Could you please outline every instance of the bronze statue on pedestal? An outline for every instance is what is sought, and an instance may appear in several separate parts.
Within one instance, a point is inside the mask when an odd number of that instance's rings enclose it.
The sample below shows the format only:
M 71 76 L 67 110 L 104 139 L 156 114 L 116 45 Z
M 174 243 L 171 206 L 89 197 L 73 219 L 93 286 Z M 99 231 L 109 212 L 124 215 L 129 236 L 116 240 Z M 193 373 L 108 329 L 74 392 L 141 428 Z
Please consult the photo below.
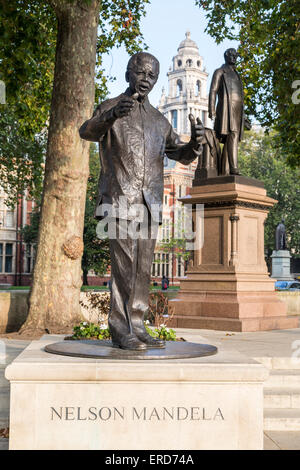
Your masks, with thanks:
M 159 61 L 149 53 L 137 53 L 130 58 L 127 68 L 126 77 L 129 87 L 124 93 L 115 98 L 106 100 L 97 107 L 92 118 L 85 122 L 80 129 L 80 136 L 86 140 L 99 142 L 101 173 L 99 181 L 99 192 L 95 216 L 100 219 L 105 216 L 103 206 L 113 208 L 117 237 L 110 239 L 112 281 L 111 292 L 111 309 L 109 317 L 109 326 L 114 346 L 129 350 L 144 350 L 150 347 L 164 347 L 164 341 L 155 339 L 146 332 L 143 320 L 148 308 L 150 273 L 155 245 L 158 224 L 162 222 L 163 174 L 163 159 L 165 155 L 184 164 L 190 164 L 202 151 L 202 143 L 204 139 L 204 128 L 200 120 L 195 121 L 194 117 L 190 114 L 191 130 L 191 138 L 189 143 L 183 145 L 165 117 L 149 103 L 148 95 L 156 83 L 159 73 Z M 138 204 L 145 208 L 143 221 L 131 209 Z M 147 236 L 137 238 L 133 236 L 142 228 L 147 232 Z M 129 211 L 124 211 L 121 201 L 126 203 Z

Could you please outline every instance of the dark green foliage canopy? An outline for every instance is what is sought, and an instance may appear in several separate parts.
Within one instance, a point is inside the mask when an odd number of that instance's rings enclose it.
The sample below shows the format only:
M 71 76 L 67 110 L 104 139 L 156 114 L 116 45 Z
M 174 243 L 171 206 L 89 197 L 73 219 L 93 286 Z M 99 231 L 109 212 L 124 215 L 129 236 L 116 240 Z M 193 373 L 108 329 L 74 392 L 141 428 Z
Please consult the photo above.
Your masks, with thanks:
M 100 275 L 105 273 L 110 262 L 109 245 L 108 240 L 102 240 L 97 237 L 96 230 L 98 221 L 94 218 L 95 204 L 98 193 L 98 182 L 100 170 L 99 156 L 95 144 L 91 144 L 90 151 L 90 172 L 88 180 L 87 188 L 85 212 L 83 240 L 84 244 L 84 250 L 82 260 L 82 267 L 84 275 L 84 284 L 87 284 L 87 275 L 88 271 L 93 270 L 96 274 Z
M 6 84 L 6 105 L 0 104 L 0 183 L 9 195 L 8 202 L 14 205 L 17 200 L 17 193 L 23 193 L 25 189 L 35 198 L 41 192 L 43 176 L 43 166 L 46 150 L 47 130 L 49 119 L 54 72 L 57 29 L 57 19 L 54 10 L 51 6 L 53 0 L 0 0 L 0 79 Z M 102 0 L 99 15 L 99 29 L 97 46 L 96 75 L 96 103 L 107 95 L 107 81 L 113 78 L 106 75 L 102 67 L 102 56 L 116 46 L 125 45 L 127 52 L 131 54 L 145 47 L 139 25 L 141 19 L 145 13 L 145 6 L 150 0 Z
M 270 211 L 265 226 L 265 247 L 269 252 L 275 249 L 275 230 L 277 225 L 283 218 L 285 222 L 287 234 L 287 246 L 291 251 L 293 255 L 300 256 L 300 187 L 299 183 L 300 169 L 293 169 L 287 165 L 285 157 L 278 151 L 274 145 L 274 135 L 266 136 L 262 133 L 256 133 L 251 131 L 245 134 L 245 139 L 240 146 L 239 157 L 239 165 L 242 174 L 263 181 L 269 197 L 276 199 L 278 202 Z
M 245 86 L 245 96 L 247 113 L 256 117 L 263 126 L 277 130 L 276 140 L 278 145 L 285 154 L 290 165 L 294 167 L 300 165 L 300 100 L 292 100 L 292 96 L 295 91 L 295 87 L 300 88 L 295 82 L 300 79 L 300 2 L 296 0 L 195 0 L 197 4 L 205 10 L 208 23 L 206 30 L 219 44 L 225 39 L 238 40 L 240 44 L 238 50 L 240 57 L 238 68 L 243 78 Z

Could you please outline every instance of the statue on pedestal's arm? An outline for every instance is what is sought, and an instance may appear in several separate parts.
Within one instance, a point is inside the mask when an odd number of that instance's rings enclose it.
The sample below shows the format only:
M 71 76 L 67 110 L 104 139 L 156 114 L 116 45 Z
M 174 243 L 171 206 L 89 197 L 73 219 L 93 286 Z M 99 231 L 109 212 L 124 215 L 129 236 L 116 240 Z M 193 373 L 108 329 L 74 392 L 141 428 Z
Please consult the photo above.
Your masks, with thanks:
M 159 73 L 159 61 L 149 53 L 137 53 L 130 58 L 127 68 L 126 79 L 129 84 L 128 89 L 118 97 L 106 100 L 97 107 L 92 118 L 82 125 L 79 132 L 82 138 L 91 141 L 99 142 L 101 169 L 98 198 L 95 215 L 99 219 L 105 217 L 103 207 L 110 207 L 115 217 L 116 237 L 110 237 L 111 267 L 111 308 L 109 318 L 109 326 L 114 346 L 130 350 L 144 350 L 150 347 L 165 347 L 164 342 L 153 338 L 146 331 L 143 320 L 148 309 L 150 276 L 158 226 L 162 221 L 163 177 L 163 160 L 165 155 L 184 164 L 189 164 L 201 154 L 204 140 L 204 128 L 200 120 L 195 121 L 194 117 L 190 114 L 191 130 L 191 138 L 188 144 L 182 145 L 167 119 L 149 103 L 148 95 L 157 81 Z M 143 219 L 133 210 L 136 205 L 143 208 Z M 128 210 L 124 210 L 124 201 Z
M 284 219 L 282 219 L 282 221 L 277 225 L 275 235 L 275 247 L 276 251 L 282 250 L 286 250 L 287 249 L 286 244 L 286 229 L 284 223 Z
M 214 130 L 219 141 L 224 144 L 218 173 L 223 175 L 228 174 L 235 175 L 239 175 L 238 162 L 238 144 L 243 136 L 244 126 L 248 129 L 252 128 L 250 122 L 244 115 L 244 98 L 243 85 L 240 77 L 235 68 L 238 53 L 235 49 L 231 48 L 225 51 L 225 64 L 214 72 L 210 89 L 209 98 L 209 117 L 214 120 Z

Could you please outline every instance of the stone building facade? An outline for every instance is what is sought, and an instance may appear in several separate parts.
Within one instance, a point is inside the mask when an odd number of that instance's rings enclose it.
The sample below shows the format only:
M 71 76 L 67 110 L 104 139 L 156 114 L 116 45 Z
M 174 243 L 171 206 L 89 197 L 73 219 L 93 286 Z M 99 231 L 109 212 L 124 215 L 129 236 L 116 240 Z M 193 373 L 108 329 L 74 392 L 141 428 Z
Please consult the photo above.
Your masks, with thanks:
M 0 284 L 5 286 L 6 284 L 18 286 L 19 285 L 29 285 L 31 281 L 31 276 L 34 264 L 35 250 L 35 245 L 23 243 L 21 230 L 25 225 L 30 223 L 30 216 L 34 206 L 34 201 L 26 199 L 26 195 L 20 198 L 16 207 L 12 209 L 5 204 L 6 195 L 0 186 Z
M 193 114 L 195 118 L 199 117 L 206 127 L 211 127 L 211 122 L 208 117 L 208 105 L 207 86 L 208 74 L 205 69 L 203 58 L 200 54 L 197 44 L 192 39 L 188 31 L 186 37 L 179 45 L 177 55 L 173 57 L 172 64 L 168 73 L 168 93 L 163 89 L 158 108 L 161 113 L 165 115 L 183 142 L 187 142 L 190 137 L 190 127 L 189 114 Z M 185 274 L 187 261 L 180 257 L 175 245 L 169 252 L 162 251 L 160 247 L 161 241 L 174 238 L 174 232 L 180 223 L 181 209 L 182 203 L 177 200 L 189 194 L 198 160 L 187 166 L 166 158 L 166 165 L 164 171 L 164 200 L 163 223 L 159 233 L 152 270 L 152 281 L 160 282 L 162 275 L 167 276 L 172 283 L 177 284 Z M 169 209 L 175 207 L 174 211 Z
M 208 124 L 208 109 L 207 84 L 208 74 L 205 69 L 202 56 L 200 56 L 198 46 L 191 38 L 188 31 L 186 37 L 179 45 L 177 55 L 173 57 L 172 64 L 167 75 L 168 77 L 168 95 L 163 87 L 160 102 L 158 108 L 161 113 L 165 115 L 179 135 L 190 135 L 190 124 L 188 116 L 191 112 L 195 117 L 199 117 L 206 127 Z

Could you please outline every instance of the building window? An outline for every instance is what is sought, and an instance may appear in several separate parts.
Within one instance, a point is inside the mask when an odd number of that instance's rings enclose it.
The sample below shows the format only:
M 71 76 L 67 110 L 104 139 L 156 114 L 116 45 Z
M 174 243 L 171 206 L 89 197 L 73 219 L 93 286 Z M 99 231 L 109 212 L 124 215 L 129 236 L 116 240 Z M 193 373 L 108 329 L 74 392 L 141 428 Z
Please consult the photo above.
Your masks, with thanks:
M 182 91 L 183 87 L 182 82 L 183 81 L 179 79 L 178 81 L 177 79 L 177 87 L 176 96 L 179 96 Z
M 12 228 L 14 225 L 14 212 L 12 211 L 6 211 L 5 220 L 5 227 L 10 228 Z
M 202 122 L 205 127 L 206 124 L 206 112 L 204 111 L 202 111 Z
M 169 254 L 166 254 L 166 276 L 168 279 L 169 275 Z
M 163 242 L 168 242 L 170 237 L 170 223 L 169 219 L 163 219 L 163 221 L 161 227 L 161 235 L 160 240 L 165 241 Z
M 193 60 L 189 59 L 186 61 L 186 65 L 189 67 L 193 66 L 192 65 L 192 61 Z
M 197 62 L 197 65 L 200 69 L 201 65 L 201 61 L 199 59 Z
M 152 266 L 152 276 L 155 277 L 156 271 L 156 266 L 155 259 L 156 261 L 156 256 L 154 253 L 154 256 Z
M 169 253 L 155 253 L 154 258 L 152 266 L 152 276 L 155 277 L 160 277 L 164 276 L 169 277 L 170 271 L 170 257 Z
M 159 278 L 160 274 L 160 254 L 157 254 L 157 275 Z
M 25 268 L 24 272 L 27 273 L 32 273 L 34 254 L 34 248 L 31 244 L 27 244 L 25 250 L 25 257 L 24 264 Z
M 5 271 L 6 273 L 10 273 L 12 272 L 12 268 L 13 250 L 13 244 L 11 243 L 6 243 L 5 250 Z
M 170 238 L 170 220 L 167 219 L 166 222 L 166 241 L 169 242 Z
M 174 129 L 177 129 L 177 110 L 173 110 L 171 113 L 171 122 Z
M 165 222 L 164 219 L 161 227 L 161 234 L 162 232 L 161 240 L 164 241 L 165 239 Z
M 201 81 L 199 80 L 197 80 L 196 85 L 196 90 L 195 92 L 196 96 L 200 96 L 201 92 Z
M 178 257 L 177 260 L 177 276 L 180 277 L 182 276 L 182 264 L 181 257 Z
M 181 67 L 182 63 L 182 61 L 180 60 L 178 60 L 178 67 Z

